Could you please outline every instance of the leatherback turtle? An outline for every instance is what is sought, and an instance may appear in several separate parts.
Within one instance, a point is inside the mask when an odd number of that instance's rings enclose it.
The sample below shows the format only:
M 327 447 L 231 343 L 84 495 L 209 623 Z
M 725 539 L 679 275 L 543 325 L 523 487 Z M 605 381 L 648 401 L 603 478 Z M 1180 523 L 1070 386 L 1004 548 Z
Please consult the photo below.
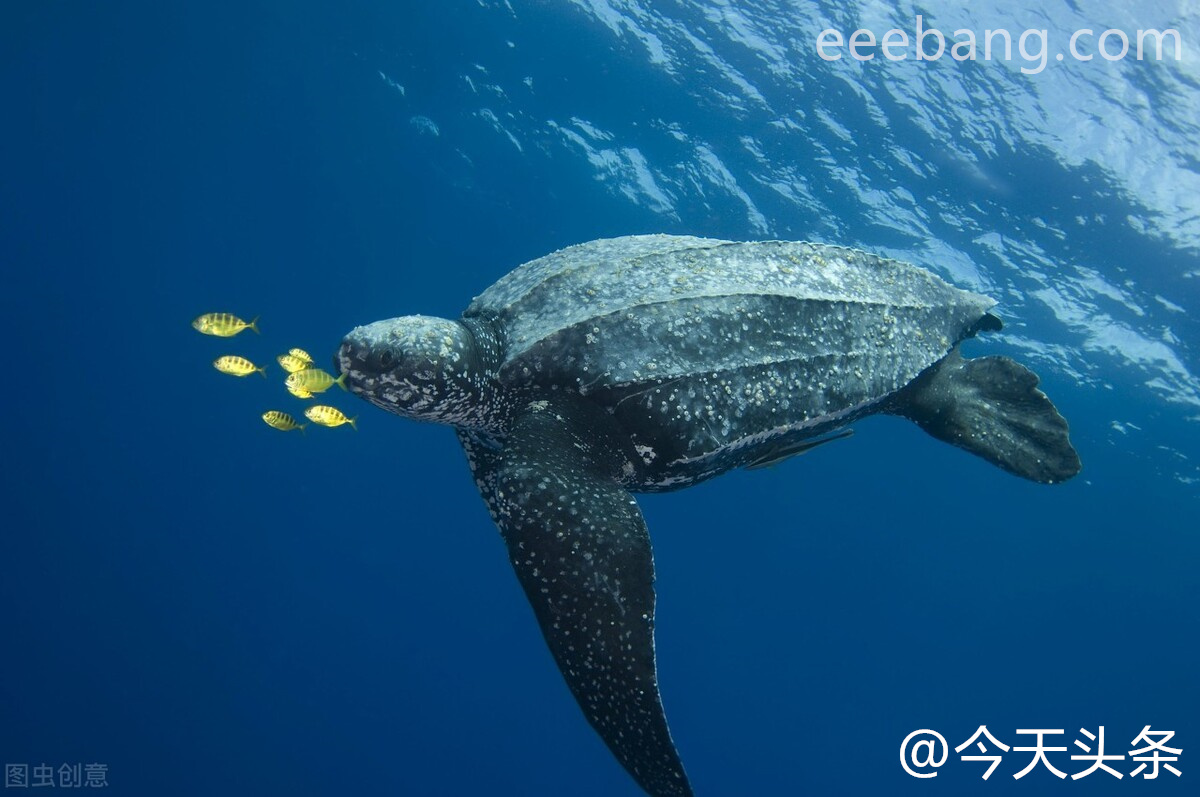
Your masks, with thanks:
M 651 796 L 692 794 L 667 725 L 657 686 L 654 641 L 654 567 L 647 529 L 631 492 L 674 491 L 736 468 L 769 465 L 841 435 L 854 420 L 878 412 L 908 417 L 933 436 L 972 452 L 1018 476 L 1047 484 L 1067 480 L 1081 469 L 1065 423 L 1028 369 L 1005 357 L 962 358 L 958 343 L 980 331 L 1000 329 L 990 298 L 955 288 L 922 268 L 851 249 L 804 242 L 736 242 L 651 234 L 595 241 L 541 257 L 510 272 L 476 298 L 458 321 L 413 315 L 360 326 L 345 337 L 336 359 L 350 389 L 387 412 L 455 427 L 474 476 L 555 660 L 589 722 L 630 774 Z

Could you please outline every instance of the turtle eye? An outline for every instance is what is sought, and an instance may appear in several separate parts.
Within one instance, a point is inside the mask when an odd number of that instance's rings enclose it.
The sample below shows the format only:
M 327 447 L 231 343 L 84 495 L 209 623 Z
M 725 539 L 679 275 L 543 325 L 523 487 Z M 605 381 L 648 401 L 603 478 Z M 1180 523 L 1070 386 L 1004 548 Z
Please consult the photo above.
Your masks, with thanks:
M 378 362 L 380 366 L 385 369 L 390 368 L 393 364 L 395 360 L 393 353 L 389 350 L 385 350 L 378 355 Z

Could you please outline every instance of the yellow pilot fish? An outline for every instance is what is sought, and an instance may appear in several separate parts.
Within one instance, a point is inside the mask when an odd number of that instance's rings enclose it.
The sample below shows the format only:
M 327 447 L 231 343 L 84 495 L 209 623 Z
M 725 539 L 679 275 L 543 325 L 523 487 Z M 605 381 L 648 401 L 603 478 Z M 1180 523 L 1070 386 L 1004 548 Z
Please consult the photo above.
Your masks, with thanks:
M 299 430 L 303 434 L 308 424 L 298 424 L 292 416 L 286 413 L 275 410 L 263 413 L 262 417 L 263 421 L 271 427 L 281 431 L 286 431 Z
M 218 358 L 213 362 L 213 366 L 222 373 L 239 377 L 243 377 L 257 371 L 265 377 L 265 367 L 258 367 L 246 358 L 234 355 L 227 355 Z
M 208 313 L 197 317 L 192 323 L 193 328 L 204 334 L 222 337 L 231 337 L 246 329 L 250 329 L 257 334 L 261 333 L 257 326 L 258 316 L 248 323 L 229 313 Z
M 308 399 L 313 397 L 312 393 L 306 390 L 290 385 L 286 385 L 288 392 L 294 396 L 301 399 Z
M 291 348 L 288 353 L 290 355 L 306 362 L 310 365 L 313 363 L 313 358 L 304 350 L 297 348 Z
M 303 359 L 295 355 L 290 353 L 277 356 L 277 360 L 287 373 L 293 373 L 304 370 L 312 366 L 312 361 Z
M 346 389 L 344 384 L 345 374 L 335 379 L 328 373 L 318 368 L 311 367 L 296 372 L 289 375 L 285 383 L 290 391 L 294 388 L 312 393 L 321 393 L 336 384 L 344 390 Z
M 325 405 L 315 405 L 306 409 L 305 414 L 310 420 L 322 426 L 335 427 L 348 423 L 357 432 L 356 418 L 349 418 L 336 408 Z

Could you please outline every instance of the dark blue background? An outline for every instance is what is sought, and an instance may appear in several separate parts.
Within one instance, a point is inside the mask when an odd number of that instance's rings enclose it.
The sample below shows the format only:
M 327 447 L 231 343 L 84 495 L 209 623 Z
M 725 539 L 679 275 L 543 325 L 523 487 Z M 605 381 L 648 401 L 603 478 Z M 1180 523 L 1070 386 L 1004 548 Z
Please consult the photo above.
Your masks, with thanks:
M 610 196 L 576 160 L 522 158 L 493 138 L 475 140 L 453 83 L 462 64 L 500 58 L 506 37 L 518 36 L 548 113 L 574 95 L 637 119 L 632 79 L 652 98 L 660 85 L 604 48 L 596 30 L 551 7 L 526 8 L 519 31 L 494 31 L 464 3 L 327 10 L 293 3 L 211 6 L 108 3 L 10 4 L 0 27 L 0 86 L 8 112 L 0 134 L 0 317 L 5 345 L 3 501 L 0 568 L 0 762 L 107 762 L 112 794 L 636 794 L 635 787 L 582 719 L 550 660 L 449 429 L 405 423 L 340 394 L 333 398 L 361 427 L 280 435 L 258 420 L 264 409 L 302 410 L 277 381 L 221 377 L 209 361 L 228 352 L 265 362 L 294 345 L 327 359 L 352 325 L 409 312 L 456 316 L 473 295 L 520 262 L 573 242 L 650 230 L 747 238 L 736 218 L 697 212 L 672 225 Z M 764 472 L 738 473 L 680 494 L 642 498 L 658 565 L 660 678 L 673 732 L 698 794 L 1189 793 L 1199 728 L 1196 495 L 1105 440 L 1111 417 L 1164 414 L 1118 379 L 1102 396 L 1046 372 L 1045 387 L 1070 419 L 1087 472 L 1063 487 L 1022 483 L 893 419 L 868 419 L 853 439 Z M 1184 779 L 1118 783 L 1101 774 L 1067 786 L 1040 770 L 1014 784 L 1028 754 L 1013 754 L 983 787 L 979 765 L 951 761 L 937 779 L 916 782 L 898 767 L 899 740 L 915 728 L 938 728 L 956 745 L 984 723 L 1007 744 L 1026 744 L 1015 728 L 1065 728 L 1060 746 L 1103 723 L 1111 752 L 1123 753 L 1143 725 L 1176 731 Z M 422 136 L 376 71 L 384 66 L 420 86 L 443 135 Z M 188 327 L 195 314 L 217 310 L 262 317 L 262 337 L 203 338 Z M 1195 424 L 1178 425 L 1177 447 L 1196 453 Z M 460 146 L 470 160 L 433 156 L 433 146 Z

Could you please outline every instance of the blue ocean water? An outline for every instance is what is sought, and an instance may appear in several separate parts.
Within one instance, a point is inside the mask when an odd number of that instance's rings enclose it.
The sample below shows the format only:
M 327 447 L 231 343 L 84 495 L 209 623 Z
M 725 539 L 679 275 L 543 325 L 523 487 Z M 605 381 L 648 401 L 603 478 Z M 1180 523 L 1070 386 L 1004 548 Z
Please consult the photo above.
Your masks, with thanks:
M 0 535 L 0 761 L 21 766 L 102 763 L 112 794 L 634 795 L 638 790 L 582 718 L 553 664 L 449 429 L 404 422 L 344 395 L 333 398 L 361 427 L 281 435 L 258 420 L 264 409 L 300 410 L 272 374 L 238 381 L 213 372 L 211 359 L 232 352 L 263 362 L 296 345 L 326 361 L 352 326 L 409 312 L 455 317 L 474 295 L 519 263 L 574 242 L 639 232 L 823 240 L 906 259 L 999 300 L 1006 331 L 971 343 L 969 353 L 1007 353 L 1029 364 L 1069 421 L 1085 472 L 1061 487 L 1025 484 L 890 417 L 864 420 L 854 437 L 766 471 L 734 473 L 684 492 L 640 498 L 657 555 L 659 681 L 676 742 L 698 794 L 1191 793 L 1200 727 L 1198 608 L 1200 422 L 1200 18 L 1189 3 L 819 3 L 699 0 L 458 1 L 344 6 L 259 2 L 197 6 L 123 2 L 8 6 L 0 30 L 0 83 L 8 112 L 0 133 L 0 304 L 7 358 L 3 531 Z M 942 29 L 1046 28 L 1058 50 L 1075 29 L 1178 28 L 1182 60 L 1057 62 L 1025 75 L 1022 62 L 823 62 L 813 45 L 821 29 L 912 30 L 917 13 Z M 1142 727 L 1174 732 L 1181 773 L 1138 784 L 1097 772 L 1071 787 L 1042 768 L 1014 781 L 1033 754 L 1009 752 L 991 779 L 952 752 L 936 778 L 914 779 L 900 767 L 899 744 L 914 729 L 938 729 L 954 747 L 983 725 L 1010 747 L 1031 744 L 1017 729 L 1062 729 L 1050 761 L 1073 774 L 1078 730 L 1106 726 L 1110 753 L 1125 754 Z M 209 310 L 261 317 L 261 337 L 201 338 L 188 323 Z

